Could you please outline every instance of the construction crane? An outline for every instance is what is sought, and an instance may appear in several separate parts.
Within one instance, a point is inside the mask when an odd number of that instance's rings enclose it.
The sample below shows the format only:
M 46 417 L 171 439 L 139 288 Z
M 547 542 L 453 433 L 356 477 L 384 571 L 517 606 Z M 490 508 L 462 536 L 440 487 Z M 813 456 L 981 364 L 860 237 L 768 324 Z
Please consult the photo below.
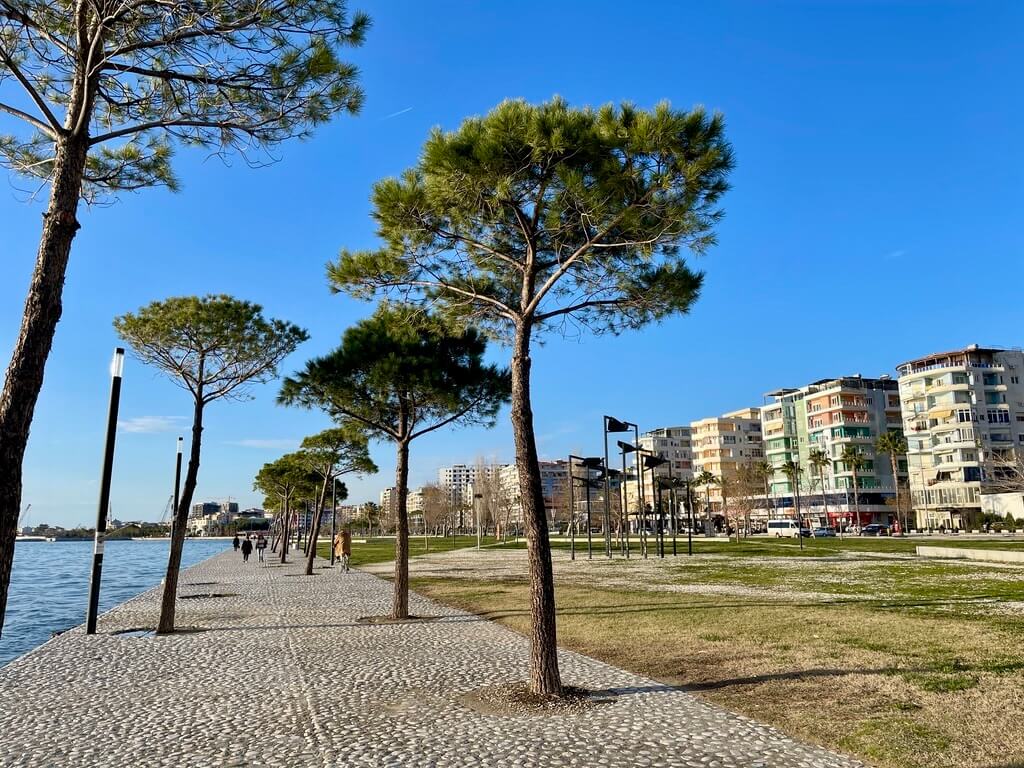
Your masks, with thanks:
M 27 521 L 27 518 L 32 505 L 31 503 L 27 504 L 19 517 L 18 524 L 18 528 L 21 529 Z
M 168 499 L 166 503 L 162 514 L 159 521 L 160 525 L 166 525 L 168 521 L 168 516 L 172 514 L 172 509 L 174 496 L 175 495 L 171 494 Z

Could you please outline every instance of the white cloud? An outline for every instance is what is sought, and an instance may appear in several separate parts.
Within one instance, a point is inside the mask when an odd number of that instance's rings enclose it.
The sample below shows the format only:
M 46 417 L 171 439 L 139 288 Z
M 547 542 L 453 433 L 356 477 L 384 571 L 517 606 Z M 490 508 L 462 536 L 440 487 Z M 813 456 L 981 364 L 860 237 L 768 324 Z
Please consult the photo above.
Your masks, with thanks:
M 231 441 L 227 441 L 227 444 L 242 447 L 264 449 L 294 449 L 299 446 L 300 440 L 292 438 L 274 438 L 262 439 L 254 438 L 252 439 L 244 439 Z
M 156 433 L 169 432 L 178 429 L 183 421 L 183 417 L 171 416 L 140 416 L 117 421 L 120 431 L 132 433 Z

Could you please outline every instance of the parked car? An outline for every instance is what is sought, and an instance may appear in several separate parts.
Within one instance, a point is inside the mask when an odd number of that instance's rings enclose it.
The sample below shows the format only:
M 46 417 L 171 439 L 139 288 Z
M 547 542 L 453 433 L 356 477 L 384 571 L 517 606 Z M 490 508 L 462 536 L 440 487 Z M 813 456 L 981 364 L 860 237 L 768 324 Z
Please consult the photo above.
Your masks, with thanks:
M 886 536 L 890 535 L 890 530 L 887 525 L 877 524 L 870 524 L 863 527 L 860 532 L 860 536 Z
M 831 527 L 818 527 L 812 530 L 812 537 L 836 537 L 836 530 Z

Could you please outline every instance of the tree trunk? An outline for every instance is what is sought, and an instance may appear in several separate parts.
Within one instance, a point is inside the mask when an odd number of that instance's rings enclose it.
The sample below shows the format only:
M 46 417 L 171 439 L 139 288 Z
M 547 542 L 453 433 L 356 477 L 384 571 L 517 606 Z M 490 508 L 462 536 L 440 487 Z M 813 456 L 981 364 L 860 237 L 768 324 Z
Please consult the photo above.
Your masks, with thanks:
M 531 624 L 530 689 L 536 695 L 562 695 L 562 688 L 557 653 L 556 612 L 551 554 L 536 445 L 530 391 L 530 359 L 531 327 L 528 321 L 522 321 L 516 329 L 515 344 L 511 362 L 512 384 L 511 420 L 513 428 L 522 512 L 526 527 L 531 599 Z
M 57 143 L 51 195 L 46 213 L 35 265 L 24 307 L 21 327 L 7 370 L 0 402 L 0 633 L 3 625 L 22 496 L 22 464 L 35 408 L 43 382 L 45 366 L 62 312 L 62 293 L 72 242 L 79 227 L 76 216 L 88 150 L 88 135 L 72 137 Z M 74 100 L 71 111 L 81 102 Z
M 825 515 L 825 526 L 830 527 L 830 520 L 825 485 L 825 479 L 823 467 L 819 468 L 819 480 L 821 488 L 822 504 Z
M 197 482 L 200 458 L 204 403 L 201 388 L 196 397 L 189 463 L 183 490 L 173 524 L 171 542 L 157 631 L 158 634 L 168 634 L 174 631 L 177 586 L 189 511 Z M 203 364 L 200 360 L 200 371 Z
M 409 615 L 408 611 L 409 593 L 409 531 L 407 509 L 409 443 L 406 438 L 397 442 L 396 480 L 395 490 L 397 494 L 396 509 L 396 524 L 394 586 L 392 612 L 392 619 L 407 619 Z M 403 415 L 401 433 L 405 433 L 405 419 Z
M 309 538 L 305 575 L 312 575 L 322 515 L 323 504 L 325 503 L 328 484 L 332 479 L 329 474 L 324 476 L 324 482 L 319 497 L 316 510 L 314 512 L 312 534 Z M 333 539 L 331 545 L 333 550 Z
M 890 455 L 891 466 L 893 474 L 893 478 L 895 493 L 896 518 L 898 524 L 901 528 L 901 535 L 906 533 L 903 520 L 901 520 L 901 509 L 900 490 L 898 478 L 898 465 L 896 452 L 894 451 Z
M 280 562 L 283 564 L 287 563 L 287 555 L 289 547 L 289 538 L 291 534 L 290 527 L 290 520 L 291 516 L 290 505 L 290 495 L 284 498 L 284 513 L 282 521 L 281 540 L 281 547 Z

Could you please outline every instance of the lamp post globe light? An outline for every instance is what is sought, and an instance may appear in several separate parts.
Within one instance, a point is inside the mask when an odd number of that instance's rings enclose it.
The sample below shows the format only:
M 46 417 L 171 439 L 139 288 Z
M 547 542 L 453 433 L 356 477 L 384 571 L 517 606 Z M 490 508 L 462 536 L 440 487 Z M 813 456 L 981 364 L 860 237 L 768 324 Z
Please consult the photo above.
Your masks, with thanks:
M 94 542 L 94 547 L 86 621 L 86 634 L 95 634 L 96 630 L 106 526 L 110 500 L 110 490 L 116 435 L 116 431 L 124 363 L 125 350 L 119 346 L 115 351 L 110 367 L 111 383 L 104 453 L 101 471 L 101 477 Z

